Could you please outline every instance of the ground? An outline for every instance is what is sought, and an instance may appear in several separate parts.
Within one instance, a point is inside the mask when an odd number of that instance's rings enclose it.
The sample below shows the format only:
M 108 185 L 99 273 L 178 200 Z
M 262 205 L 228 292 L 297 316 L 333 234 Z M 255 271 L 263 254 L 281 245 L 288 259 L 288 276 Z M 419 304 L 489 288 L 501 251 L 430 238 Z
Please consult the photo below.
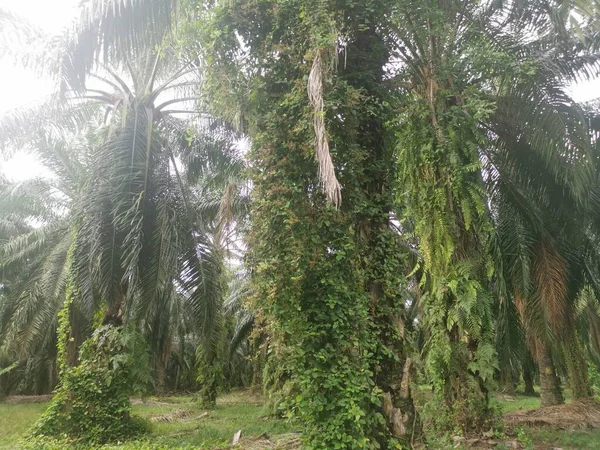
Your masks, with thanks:
M 220 396 L 216 410 L 206 411 L 198 408 L 192 397 L 172 397 L 150 398 L 145 401 L 134 401 L 134 412 L 152 421 L 152 434 L 140 441 L 108 446 L 104 450 L 159 450 L 168 449 L 207 450 L 228 448 L 236 431 L 242 430 L 242 440 L 237 448 L 246 450 L 271 449 L 278 448 L 277 443 L 285 442 L 280 448 L 298 448 L 297 424 L 284 420 L 270 417 L 260 398 L 247 392 L 239 392 Z M 533 429 L 526 426 L 513 430 L 496 431 L 492 439 L 499 442 L 518 442 L 520 449 L 600 449 L 600 430 L 587 430 L 565 431 L 549 429 Z M 48 404 L 44 403 L 0 403 L 0 449 L 19 449 L 19 442 Z M 519 396 L 513 397 L 499 396 L 498 401 L 503 411 L 508 412 L 539 407 L 539 398 Z M 494 448 L 498 450 L 509 448 L 500 444 Z
M 560 449 L 564 450 L 595 449 L 600 449 L 600 429 L 586 429 L 568 430 L 554 429 L 546 427 L 533 427 L 522 426 L 511 430 L 506 430 L 510 440 L 516 438 L 522 447 L 528 449 Z M 498 396 L 497 400 L 499 403 L 503 413 L 508 413 L 523 410 L 532 410 L 540 407 L 540 402 L 539 397 L 531 397 L 518 395 L 514 397 L 506 396 Z M 570 393 L 567 389 L 566 392 L 567 403 L 571 403 Z
M 134 401 L 133 413 L 152 420 L 152 434 L 140 442 L 111 446 L 106 448 L 127 450 L 140 449 L 147 450 L 176 448 L 205 450 L 227 448 L 236 432 L 241 429 L 244 442 L 257 441 L 261 435 L 264 442 L 267 438 L 275 442 L 280 435 L 288 441 L 294 439 L 296 428 L 288 421 L 267 417 L 268 412 L 257 397 L 246 392 L 223 395 L 218 401 L 217 408 L 207 412 L 199 408 L 192 397 L 178 397 L 150 398 L 145 401 Z M 0 449 L 12 449 L 19 448 L 19 442 L 30 427 L 37 419 L 48 405 L 44 403 L 20 403 L 16 404 L 0 403 Z

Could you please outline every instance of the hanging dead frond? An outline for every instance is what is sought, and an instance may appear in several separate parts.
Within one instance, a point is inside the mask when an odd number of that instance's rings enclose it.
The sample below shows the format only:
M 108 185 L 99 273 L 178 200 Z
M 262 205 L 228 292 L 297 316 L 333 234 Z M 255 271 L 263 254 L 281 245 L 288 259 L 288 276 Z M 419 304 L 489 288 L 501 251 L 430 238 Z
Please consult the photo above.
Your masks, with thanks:
M 521 322 L 523 329 L 525 332 L 525 337 L 527 346 L 532 355 L 537 355 L 538 350 L 541 346 L 538 334 L 534 329 L 533 323 L 537 318 L 537 314 L 531 314 L 531 308 L 527 309 L 527 301 L 524 295 L 517 289 L 514 294 L 513 301 Z
M 539 293 L 544 311 L 547 319 L 555 333 L 559 335 L 566 331 L 565 329 L 570 318 L 568 312 L 567 297 L 568 293 L 567 266 L 567 262 L 556 250 L 552 245 L 546 242 L 542 242 L 537 253 L 536 264 L 535 268 L 536 272 L 537 289 Z
M 316 55 L 309 75 L 307 87 L 308 95 L 311 106 L 313 107 L 316 154 L 320 181 L 323 185 L 323 189 L 327 199 L 337 207 L 341 204 L 341 186 L 336 176 L 326 132 L 324 116 L 323 83 L 323 50 L 318 50 Z
M 228 184 L 225 189 L 221 198 L 217 215 L 217 229 L 215 233 L 215 240 L 219 248 L 223 249 L 227 246 L 226 238 L 228 229 L 234 218 L 233 210 L 236 192 L 234 187 L 232 184 Z

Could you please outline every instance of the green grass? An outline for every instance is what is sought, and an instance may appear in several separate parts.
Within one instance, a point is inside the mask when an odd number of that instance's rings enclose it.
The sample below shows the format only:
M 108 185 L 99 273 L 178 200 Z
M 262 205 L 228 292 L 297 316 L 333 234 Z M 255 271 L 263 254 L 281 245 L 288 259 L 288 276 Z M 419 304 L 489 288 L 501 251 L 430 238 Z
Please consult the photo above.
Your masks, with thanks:
M 600 429 L 590 430 L 564 431 L 546 429 L 531 429 L 529 432 L 535 443 L 544 446 L 539 448 L 561 448 L 564 450 L 569 450 L 592 449 L 596 450 L 600 448 Z
M 533 397 L 518 395 L 509 400 L 507 396 L 499 396 L 497 400 L 500 406 L 502 413 L 506 413 L 511 412 L 522 410 L 531 410 L 536 409 L 540 407 L 540 397 Z
M 197 450 L 222 449 L 228 447 L 234 433 L 241 429 L 245 437 L 267 435 L 271 437 L 286 433 L 298 431 L 297 424 L 265 416 L 265 410 L 259 399 L 245 392 L 224 395 L 220 398 L 216 409 L 207 412 L 199 408 L 192 397 L 173 397 L 149 398 L 147 404 L 137 404 L 133 406 L 134 413 L 146 418 L 168 414 L 176 410 L 190 411 L 190 415 L 184 419 L 175 420 L 168 422 L 156 422 L 152 424 L 152 433 L 141 440 L 120 444 L 105 446 L 102 450 L 159 450 L 176 449 Z M 520 431 L 521 442 L 525 444 L 529 441 L 536 443 L 531 449 L 548 449 L 556 447 L 564 450 L 593 449 L 600 449 L 600 430 L 562 431 L 545 428 L 534 428 L 522 427 L 514 432 Z M 0 449 L 18 449 L 20 441 L 30 427 L 45 409 L 47 403 L 29 404 L 0 404 Z M 539 407 L 539 398 L 520 396 L 510 399 L 504 396 L 499 396 L 498 401 L 503 412 L 508 412 L 524 409 L 534 409 Z M 66 447 L 62 443 L 34 448 L 58 450 Z
M 235 432 L 242 429 L 244 437 L 266 435 L 271 436 L 298 431 L 290 422 L 265 416 L 265 409 L 259 401 L 246 393 L 235 393 L 222 396 L 219 400 L 216 409 L 208 411 L 200 409 L 191 397 L 150 398 L 148 404 L 133 405 L 134 414 L 147 418 L 167 414 L 175 410 L 191 411 L 188 417 L 167 422 L 152 422 L 152 434 L 139 441 L 107 446 L 106 449 L 162 449 L 179 448 L 203 450 L 225 448 L 230 443 Z M 37 404 L 0 404 L 0 449 L 11 449 L 18 448 L 19 442 L 47 406 L 46 402 Z M 47 446 L 53 449 L 65 448 L 60 444 Z M 169 405 L 151 403 L 153 402 L 170 403 Z
M 522 410 L 532 410 L 540 407 L 540 400 L 539 396 L 537 397 L 526 396 L 519 394 L 513 397 L 502 395 L 497 396 L 497 401 L 499 402 L 502 413 L 507 413 Z M 572 393 L 570 389 L 564 389 L 565 403 L 571 403 L 572 399 Z M 539 395 L 539 387 L 535 386 L 535 390 Z
M 34 423 L 44 410 L 47 404 L 46 403 L 16 404 L 6 404 L 0 403 L 0 448 L 5 449 L 14 448 L 19 439 L 24 435 L 29 428 Z

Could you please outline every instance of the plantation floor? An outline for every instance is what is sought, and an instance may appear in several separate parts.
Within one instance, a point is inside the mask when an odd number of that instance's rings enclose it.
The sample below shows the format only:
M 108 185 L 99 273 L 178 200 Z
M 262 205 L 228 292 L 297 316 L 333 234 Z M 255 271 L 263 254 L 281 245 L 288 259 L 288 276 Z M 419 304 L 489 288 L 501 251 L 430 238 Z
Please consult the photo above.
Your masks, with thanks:
M 197 407 L 192 397 L 176 397 L 150 398 L 146 402 L 134 401 L 134 412 L 152 421 L 153 433 L 139 441 L 102 447 L 106 450 L 161 450 L 172 449 L 204 450 L 229 448 L 234 433 L 242 429 L 243 437 L 237 449 L 252 450 L 276 448 L 276 442 L 286 442 L 280 448 L 298 448 L 297 426 L 287 421 L 266 417 L 267 413 L 259 397 L 243 392 L 224 395 L 219 399 L 217 409 L 210 411 L 205 411 Z M 539 429 L 521 427 L 492 436 L 496 442 L 517 442 L 520 449 L 600 449 L 600 430 L 561 431 L 545 428 Z M 18 449 L 21 438 L 48 405 L 44 403 L 0 403 L 0 449 Z M 539 408 L 539 398 L 519 396 L 513 397 L 500 396 L 498 400 L 503 412 Z M 49 446 L 43 450 L 59 450 L 65 446 Z M 501 444 L 494 448 L 500 450 L 511 447 Z M 466 448 L 459 445 L 454 448 Z
M 266 411 L 260 399 L 247 393 L 234 393 L 221 396 L 215 410 L 207 411 L 198 408 L 192 397 L 149 398 L 146 402 L 134 401 L 133 412 L 152 421 L 152 434 L 137 442 L 131 442 L 121 445 L 106 446 L 102 449 L 144 450 L 183 449 L 218 449 L 227 448 L 231 442 L 233 434 L 242 429 L 242 442 L 248 442 L 248 448 L 259 442 L 259 436 L 265 442 L 270 441 L 275 442 L 279 439 L 288 441 L 297 439 L 295 427 L 287 421 L 266 417 Z M 23 436 L 44 410 L 48 403 L 26 403 L 16 404 L 0 403 L 0 449 L 17 449 Z M 49 449 L 60 449 L 64 447 L 58 445 Z
M 566 450 L 570 449 L 574 450 L 585 449 L 600 449 L 600 429 L 582 430 L 561 430 L 544 427 L 538 427 L 534 428 L 525 426 L 520 426 L 506 432 L 508 441 L 517 440 L 519 448 L 530 449 L 559 449 Z M 523 410 L 532 410 L 540 407 L 540 401 L 539 397 L 533 397 L 518 395 L 513 397 L 507 396 L 498 396 L 497 400 L 503 413 L 508 413 Z M 570 392 L 565 390 L 567 404 L 571 402 Z M 498 450 L 508 447 L 498 446 Z

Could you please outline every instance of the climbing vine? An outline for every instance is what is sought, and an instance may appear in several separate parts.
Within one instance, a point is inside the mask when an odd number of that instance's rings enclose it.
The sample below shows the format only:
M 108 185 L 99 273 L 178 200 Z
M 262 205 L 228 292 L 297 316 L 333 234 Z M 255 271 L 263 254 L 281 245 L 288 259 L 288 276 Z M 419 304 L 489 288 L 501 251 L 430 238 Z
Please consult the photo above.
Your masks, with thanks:
M 76 248 L 76 240 L 77 232 L 75 228 L 73 232 L 73 242 L 70 247 L 67 256 L 67 266 L 70 268 L 66 277 L 65 296 L 65 300 L 61 309 L 58 313 L 57 346 L 57 364 L 59 372 L 59 376 L 68 369 L 69 362 L 68 354 L 69 352 L 69 346 L 72 342 L 71 316 L 71 309 L 73 304 L 74 296 L 76 295 L 75 276 L 72 264 L 73 258 Z
M 61 373 L 60 382 L 50 405 L 32 429 L 32 438 L 48 436 L 67 439 L 77 442 L 102 443 L 130 437 L 148 431 L 148 426 L 144 421 L 131 416 L 130 395 L 142 393 L 151 381 L 145 344 L 141 335 L 134 331 L 110 325 L 97 328 L 92 337 L 81 346 L 78 365 L 73 367 L 65 367 Z
M 148 431 L 148 425 L 142 420 L 131 416 L 130 395 L 145 393 L 152 383 L 146 346 L 143 336 L 134 329 L 118 326 L 96 324 L 95 332 L 81 345 L 77 358 L 71 356 L 69 352 L 74 352 L 70 314 L 77 298 L 76 273 L 72 261 L 76 246 L 77 233 L 73 232 L 74 239 L 68 254 L 69 271 L 67 275 L 64 304 L 58 315 L 58 341 L 57 346 L 60 381 L 51 403 L 32 429 L 30 439 L 34 444 L 48 436 L 75 442 L 102 443 L 126 438 Z
M 278 354 L 296 394 L 283 403 L 289 414 L 300 418 L 305 430 L 305 448 L 324 449 L 396 448 L 400 439 L 408 440 L 416 422 L 410 392 L 411 365 L 405 347 L 403 313 L 407 268 L 406 254 L 389 222 L 394 199 L 394 143 L 386 125 L 393 115 L 394 97 L 384 83 L 384 67 L 389 58 L 384 36 L 379 33 L 377 25 L 385 15 L 386 1 L 353 2 L 260 0 L 251 2 L 226 2 L 203 15 L 197 37 L 204 43 L 209 70 L 206 80 L 217 114 L 233 121 L 242 115 L 253 145 L 250 156 L 254 198 L 248 260 L 256 301 L 273 335 L 285 349 Z

